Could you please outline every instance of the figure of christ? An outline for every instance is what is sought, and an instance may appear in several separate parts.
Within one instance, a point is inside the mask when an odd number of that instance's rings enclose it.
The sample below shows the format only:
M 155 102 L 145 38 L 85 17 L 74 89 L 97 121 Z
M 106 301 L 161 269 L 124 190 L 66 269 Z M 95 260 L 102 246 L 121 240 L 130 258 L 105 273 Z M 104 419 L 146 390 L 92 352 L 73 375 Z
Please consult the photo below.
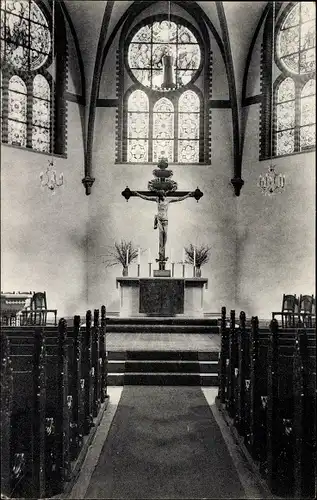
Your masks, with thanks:
M 155 202 L 157 203 L 157 213 L 154 218 L 154 229 L 159 229 L 159 259 L 160 264 L 165 262 L 165 251 L 167 239 L 168 219 L 168 204 L 182 201 L 190 197 L 194 197 L 196 192 L 191 192 L 181 197 L 175 198 L 168 200 L 166 198 L 165 191 L 157 191 L 157 196 L 153 197 L 147 196 L 137 192 L 136 190 L 131 193 L 145 200 Z

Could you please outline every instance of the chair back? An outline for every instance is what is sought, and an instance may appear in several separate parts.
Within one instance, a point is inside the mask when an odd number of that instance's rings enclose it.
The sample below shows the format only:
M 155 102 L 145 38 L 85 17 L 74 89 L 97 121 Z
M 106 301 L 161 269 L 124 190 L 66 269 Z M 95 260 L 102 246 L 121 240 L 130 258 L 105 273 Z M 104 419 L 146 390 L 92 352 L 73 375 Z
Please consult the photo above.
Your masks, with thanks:
M 45 290 L 44 292 L 38 292 L 34 293 L 33 297 L 31 298 L 30 307 L 31 310 L 40 309 L 47 309 L 46 294 Z
M 289 294 L 283 294 L 282 308 L 282 312 L 296 312 L 296 307 L 298 303 L 298 301 L 296 297 L 296 294 L 293 295 Z
M 299 312 L 302 313 L 306 313 L 311 314 L 313 309 L 314 297 L 313 295 L 302 295 L 301 293 L 299 300 Z

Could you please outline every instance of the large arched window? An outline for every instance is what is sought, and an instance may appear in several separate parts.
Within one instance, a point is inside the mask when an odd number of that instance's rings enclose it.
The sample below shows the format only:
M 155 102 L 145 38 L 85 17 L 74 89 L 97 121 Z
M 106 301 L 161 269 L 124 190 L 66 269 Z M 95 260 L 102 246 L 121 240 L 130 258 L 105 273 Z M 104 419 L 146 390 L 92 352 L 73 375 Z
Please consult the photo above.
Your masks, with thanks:
M 157 163 L 161 157 L 166 157 L 170 163 L 209 163 L 209 149 L 205 147 L 204 134 L 209 130 L 203 118 L 207 115 L 204 93 L 208 88 L 202 77 L 206 76 L 208 82 L 209 73 L 204 67 L 205 50 L 200 33 L 188 21 L 173 15 L 171 21 L 167 20 L 165 15 L 157 15 L 146 19 L 135 25 L 122 42 L 122 74 L 125 75 L 120 89 L 121 97 L 121 105 L 119 111 L 119 138 L 120 144 L 117 150 L 117 162 L 140 163 Z M 163 87 L 163 56 L 167 53 L 172 56 L 175 87 L 167 89 Z
M 281 155 L 309 149 L 315 146 L 315 82 L 314 78 L 315 74 L 315 47 L 316 43 L 315 26 L 315 2 L 299 2 L 284 13 L 277 31 L 276 61 L 284 77 L 280 77 L 276 87 L 275 97 L 277 122 L 276 133 L 276 155 Z
M 2 76 L 1 96 L 2 100 L 2 142 L 16 146 L 20 146 L 43 152 L 50 153 L 53 145 L 53 152 L 63 153 L 62 140 L 52 140 L 54 129 L 52 120 L 61 127 L 59 132 L 63 132 L 63 124 L 61 118 L 61 111 L 59 107 L 55 110 L 55 117 L 52 116 L 52 99 L 56 98 L 52 93 L 53 81 L 57 87 L 57 91 L 62 93 L 64 86 L 64 77 L 66 68 L 62 68 L 64 57 L 65 48 L 56 59 L 56 74 L 52 77 L 52 25 L 49 13 L 41 3 L 30 0 L 1 0 L 1 54 Z M 59 73 L 58 82 L 55 76 Z M 55 103 L 61 102 L 60 97 Z
M 264 32 L 263 53 L 263 100 L 261 138 L 261 158 L 291 154 L 315 148 L 315 66 L 315 53 L 316 37 L 315 28 L 316 8 L 314 2 L 293 2 L 280 10 L 275 28 L 275 48 L 274 55 L 275 69 L 272 77 L 272 16 L 269 12 Z M 273 101 L 274 116 L 271 118 L 271 85 L 274 77 L 273 86 L 274 90 Z M 274 122 L 272 151 L 270 141 L 270 125 Z

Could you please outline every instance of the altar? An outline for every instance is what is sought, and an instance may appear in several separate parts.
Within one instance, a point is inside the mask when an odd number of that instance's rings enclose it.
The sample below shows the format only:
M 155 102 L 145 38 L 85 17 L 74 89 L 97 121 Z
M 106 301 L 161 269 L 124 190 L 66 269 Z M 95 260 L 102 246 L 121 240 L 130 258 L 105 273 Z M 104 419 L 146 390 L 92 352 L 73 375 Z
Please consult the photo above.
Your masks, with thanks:
M 207 287 L 208 280 L 204 278 L 144 277 L 121 277 L 116 279 L 117 288 L 119 289 L 120 299 L 120 317 L 133 317 L 137 316 L 144 317 L 148 316 L 203 317 L 203 300 L 204 288 Z

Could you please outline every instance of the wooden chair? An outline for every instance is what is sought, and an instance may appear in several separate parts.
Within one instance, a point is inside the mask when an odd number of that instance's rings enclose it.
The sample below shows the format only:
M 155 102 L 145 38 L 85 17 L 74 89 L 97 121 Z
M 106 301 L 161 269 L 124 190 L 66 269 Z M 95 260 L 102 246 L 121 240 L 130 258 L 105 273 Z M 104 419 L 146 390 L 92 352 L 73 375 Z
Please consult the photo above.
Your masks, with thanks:
M 30 305 L 24 309 L 23 313 L 24 317 L 24 324 L 30 325 L 42 325 L 40 326 L 46 325 L 47 321 L 47 313 L 51 312 L 54 313 L 54 323 L 56 326 L 57 318 L 57 309 L 48 309 L 47 306 L 46 295 L 46 291 L 43 292 L 36 292 L 31 299 Z
M 300 320 L 304 327 L 312 327 L 312 323 L 313 309 L 315 305 L 314 295 L 302 295 L 301 293 L 299 300 L 299 309 L 298 307 L 299 319 Z
M 282 328 L 290 327 L 294 327 L 295 325 L 295 316 L 298 311 L 298 299 L 296 298 L 296 294 L 293 295 L 289 294 L 283 294 L 282 309 Z

